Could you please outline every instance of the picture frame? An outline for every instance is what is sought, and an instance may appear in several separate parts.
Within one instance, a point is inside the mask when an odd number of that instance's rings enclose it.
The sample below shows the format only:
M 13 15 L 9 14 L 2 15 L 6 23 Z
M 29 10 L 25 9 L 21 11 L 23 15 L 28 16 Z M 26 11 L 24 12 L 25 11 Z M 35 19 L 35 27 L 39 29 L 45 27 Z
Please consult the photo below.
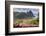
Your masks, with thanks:
M 25 34 L 34 34 L 41 33 L 45 33 L 45 3 L 37 2 L 28 2 L 16 1 L 5 1 L 5 34 L 8 35 L 12 35 Z M 26 29 L 24 26 L 24 29 L 22 25 L 20 29 L 20 27 L 18 28 L 12 29 L 14 28 L 13 25 L 13 18 L 14 14 L 10 12 L 14 12 L 14 8 L 16 13 L 17 10 L 17 12 L 20 11 L 21 13 L 21 11 L 25 12 L 27 9 L 30 10 L 32 10 L 30 9 L 34 10 L 36 11 L 34 12 L 39 11 L 37 9 L 39 9 L 40 10 L 39 13 L 40 14 L 39 17 L 39 27 L 35 26 L 37 27 L 34 26 L 34 27 L 31 26 L 30 28 L 26 27 Z M 36 10 L 34 9 L 35 8 L 36 8 Z M 37 14 L 36 12 L 35 14 Z M 23 11 L 23 9 L 24 9 L 24 10 Z M 15 19 L 14 18 L 14 20 L 15 20 Z M 20 20 L 21 20 L 21 19 L 20 18 Z M 25 19 L 24 18 L 24 20 L 25 20 Z M 26 21 L 27 21 L 27 20 L 26 19 Z M 40 27 L 40 25 L 41 25 L 41 26 Z M 15 27 L 16 27 L 16 26 L 15 25 Z M 21 31 L 20 32 L 20 30 L 21 30 Z M 34 32 L 34 30 L 35 30 L 35 31 Z M 17 31 L 17 32 L 16 33 L 16 31 Z M 32 9 L 32 8 L 33 8 L 33 9 Z

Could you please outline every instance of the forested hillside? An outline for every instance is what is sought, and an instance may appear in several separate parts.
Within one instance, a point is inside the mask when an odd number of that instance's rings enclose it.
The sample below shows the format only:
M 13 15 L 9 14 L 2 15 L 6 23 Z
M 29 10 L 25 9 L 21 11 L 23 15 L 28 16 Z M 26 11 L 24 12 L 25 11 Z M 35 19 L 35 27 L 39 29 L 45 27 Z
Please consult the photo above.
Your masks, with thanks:
M 30 11 L 25 13 L 26 12 L 16 12 L 12 13 L 14 14 L 14 18 L 22 19 L 26 18 L 30 18 L 35 17 L 31 10 Z

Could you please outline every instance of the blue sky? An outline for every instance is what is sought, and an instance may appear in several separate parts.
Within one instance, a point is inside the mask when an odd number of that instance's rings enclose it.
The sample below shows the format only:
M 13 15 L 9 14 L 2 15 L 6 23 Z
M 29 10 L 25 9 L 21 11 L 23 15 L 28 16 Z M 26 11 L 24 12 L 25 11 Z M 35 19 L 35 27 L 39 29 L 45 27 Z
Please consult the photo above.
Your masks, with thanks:
M 31 10 L 34 15 L 37 16 L 37 15 L 39 11 L 39 9 L 27 8 L 14 8 L 13 11 L 18 12 L 25 12 L 25 13 Z

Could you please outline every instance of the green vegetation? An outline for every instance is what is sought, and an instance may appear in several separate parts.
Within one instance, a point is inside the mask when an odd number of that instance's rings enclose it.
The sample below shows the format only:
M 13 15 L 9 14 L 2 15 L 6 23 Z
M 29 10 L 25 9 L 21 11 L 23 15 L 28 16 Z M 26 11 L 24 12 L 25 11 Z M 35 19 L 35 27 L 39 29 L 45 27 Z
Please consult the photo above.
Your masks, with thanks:
M 30 11 L 26 13 L 24 12 L 16 12 L 12 13 L 14 14 L 14 24 L 34 24 L 32 25 L 36 24 L 34 25 L 39 25 L 39 14 L 38 12 L 38 17 L 36 19 L 32 19 L 35 17 L 33 13 L 31 12 L 33 11 Z M 16 19 L 16 20 L 15 21 L 15 19 Z
M 16 12 L 12 13 L 14 14 L 14 20 L 15 18 L 19 19 L 30 18 L 31 18 L 35 17 L 31 10 L 30 11 L 25 13 L 26 12 Z
M 16 23 L 17 24 L 23 23 L 23 20 L 18 20 L 17 18 Z
M 38 25 L 39 23 L 39 19 L 33 19 L 35 20 L 27 19 L 16 19 L 16 24 L 21 24 L 19 23 L 24 24 L 22 23 L 27 24 L 31 24 Z
M 33 20 L 29 23 L 32 24 L 38 25 L 39 23 L 39 19 L 34 19 L 36 20 Z

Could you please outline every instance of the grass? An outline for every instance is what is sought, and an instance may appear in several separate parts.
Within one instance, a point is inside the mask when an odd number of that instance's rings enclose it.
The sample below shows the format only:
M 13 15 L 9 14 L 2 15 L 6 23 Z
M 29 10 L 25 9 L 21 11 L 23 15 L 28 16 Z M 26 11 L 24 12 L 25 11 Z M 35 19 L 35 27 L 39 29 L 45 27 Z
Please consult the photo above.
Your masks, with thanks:
M 33 19 L 35 20 L 29 19 L 16 19 L 15 24 L 21 24 L 19 23 L 25 24 L 29 24 L 38 25 L 39 23 L 39 19 Z

